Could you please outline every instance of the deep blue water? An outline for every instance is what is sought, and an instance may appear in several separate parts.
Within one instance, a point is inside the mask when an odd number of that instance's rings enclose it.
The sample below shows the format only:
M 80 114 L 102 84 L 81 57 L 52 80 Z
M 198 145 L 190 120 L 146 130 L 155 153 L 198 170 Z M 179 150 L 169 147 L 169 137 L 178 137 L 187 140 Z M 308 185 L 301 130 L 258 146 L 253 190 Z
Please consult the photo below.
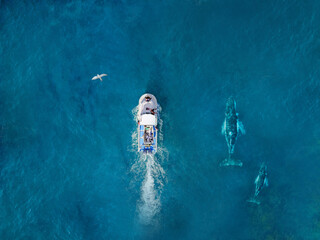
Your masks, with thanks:
M 320 239 L 320 1 L 299 1 L 173 0 L 162 1 L 122 0 L 98 1 L 32 1 L 0 0 L 0 122 L 1 126 L 0 163 L 0 239 L 196 239 L 239 240 Z M 133 113 L 139 98 L 145 91 L 154 94 L 162 108 L 161 115 L 162 122 L 160 150 L 155 158 L 144 159 L 136 153 L 134 132 L 137 128 Z M 227 146 L 221 131 L 226 100 L 231 94 L 235 97 L 240 118 L 246 129 L 247 134 L 238 138 L 234 155 L 244 163 L 243 167 L 220 168 L 219 163 L 227 156 Z M 269 187 L 261 190 L 259 207 L 245 202 L 254 192 L 254 180 L 263 161 L 268 165 Z M 108 73 L 103 82 L 90 80 L 96 73 Z

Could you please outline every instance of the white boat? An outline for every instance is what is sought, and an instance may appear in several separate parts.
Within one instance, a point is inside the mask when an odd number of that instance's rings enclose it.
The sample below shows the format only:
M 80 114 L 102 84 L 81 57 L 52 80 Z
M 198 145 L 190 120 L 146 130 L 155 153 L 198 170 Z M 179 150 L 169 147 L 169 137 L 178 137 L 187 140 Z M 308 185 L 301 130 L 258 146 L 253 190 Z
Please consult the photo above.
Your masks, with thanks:
M 138 112 L 137 120 L 138 118 L 138 152 L 155 154 L 157 151 L 157 138 L 158 132 L 157 128 L 158 110 L 158 106 L 156 98 L 152 94 L 148 94 L 148 93 L 141 96 L 139 100 Z

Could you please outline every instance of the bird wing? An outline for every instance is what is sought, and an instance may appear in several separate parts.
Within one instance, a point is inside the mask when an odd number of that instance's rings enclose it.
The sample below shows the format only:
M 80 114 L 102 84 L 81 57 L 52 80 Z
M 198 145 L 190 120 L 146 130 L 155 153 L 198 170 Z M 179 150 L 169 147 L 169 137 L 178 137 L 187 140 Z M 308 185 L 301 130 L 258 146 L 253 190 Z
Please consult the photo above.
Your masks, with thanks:
M 107 74 L 102 74 L 99 76 L 103 77 L 108 75 Z

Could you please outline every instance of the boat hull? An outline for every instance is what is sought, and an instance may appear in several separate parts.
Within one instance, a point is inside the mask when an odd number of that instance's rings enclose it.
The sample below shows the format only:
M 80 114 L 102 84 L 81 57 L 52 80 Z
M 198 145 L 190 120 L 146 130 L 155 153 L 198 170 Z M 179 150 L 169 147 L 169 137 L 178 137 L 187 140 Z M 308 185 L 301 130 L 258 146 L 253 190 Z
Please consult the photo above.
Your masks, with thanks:
M 139 102 L 139 107 L 137 115 L 138 123 L 138 152 L 144 153 L 155 154 L 157 151 L 157 138 L 158 132 L 157 128 L 158 116 L 158 106 L 156 98 L 151 94 L 145 94 L 140 97 Z

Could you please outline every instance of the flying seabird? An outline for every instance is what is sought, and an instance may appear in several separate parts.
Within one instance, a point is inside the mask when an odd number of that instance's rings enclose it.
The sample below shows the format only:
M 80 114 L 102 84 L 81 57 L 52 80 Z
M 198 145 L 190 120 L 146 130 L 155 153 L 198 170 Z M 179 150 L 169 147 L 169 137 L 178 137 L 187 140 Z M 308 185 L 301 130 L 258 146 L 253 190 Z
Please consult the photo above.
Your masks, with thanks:
M 97 74 L 97 76 L 95 76 L 91 79 L 94 80 L 100 79 L 101 83 L 103 81 L 102 77 L 107 76 L 107 74 Z

